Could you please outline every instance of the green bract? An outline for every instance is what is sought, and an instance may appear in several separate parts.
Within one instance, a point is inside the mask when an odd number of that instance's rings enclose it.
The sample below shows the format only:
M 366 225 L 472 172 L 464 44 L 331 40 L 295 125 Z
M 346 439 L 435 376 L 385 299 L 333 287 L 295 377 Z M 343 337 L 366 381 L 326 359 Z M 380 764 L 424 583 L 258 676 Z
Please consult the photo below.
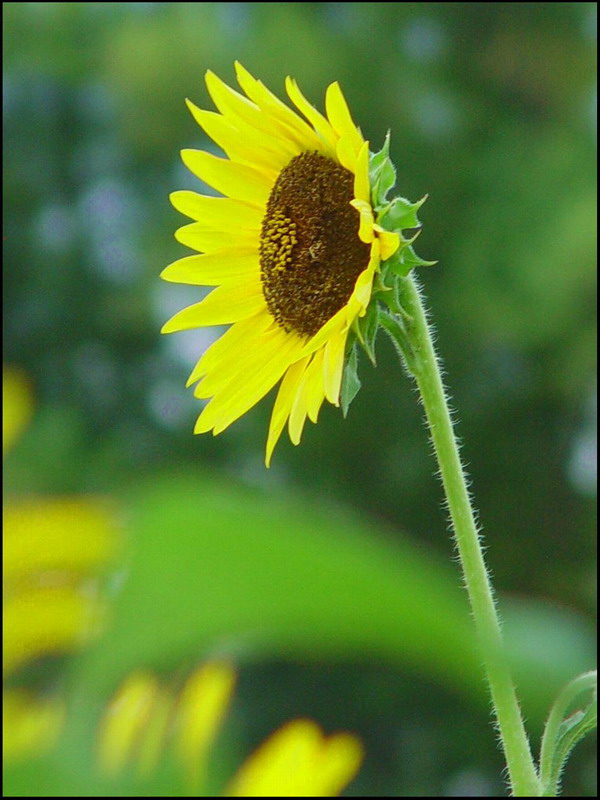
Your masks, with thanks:
M 437 262 L 424 260 L 416 254 L 412 245 L 420 232 L 421 224 L 418 218 L 418 212 L 428 195 L 413 203 L 402 197 L 387 198 L 396 184 L 396 170 L 389 156 L 390 135 L 388 131 L 381 151 L 369 154 L 369 176 L 371 187 L 371 201 L 378 225 L 384 229 L 399 234 L 400 244 L 395 253 L 381 264 L 373 284 L 371 300 L 364 316 L 355 318 L 348 341 L 341 393 L 341 405 L 344 416 L 361 385 L 357 372 L 358 356 L 358 344 L 364 350 L 372 363 L 376 364 L 375 343 L 378 332 L 381 327 L 389 331 L 390 325 L 402 324 L 395 320 L 390 320 L 390 315 L 404 315 L 400 298 L 400 283 L 415 266 L 433 266 Z

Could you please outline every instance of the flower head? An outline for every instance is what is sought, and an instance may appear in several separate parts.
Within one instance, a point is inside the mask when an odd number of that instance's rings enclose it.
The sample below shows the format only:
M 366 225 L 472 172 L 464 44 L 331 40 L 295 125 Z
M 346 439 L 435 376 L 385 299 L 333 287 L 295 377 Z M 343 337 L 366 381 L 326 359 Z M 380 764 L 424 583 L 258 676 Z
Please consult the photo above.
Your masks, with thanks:
M 195 396 L 209 400 L 196 422 L 195 431 L 219 433 L 247 411 L 281 380 L 269 427 L 266 456 L 267 463 L 287 421 L 292 443 L 298 444 L 307 417 L 316 423 L 324 399 L 338 406 L 349 337 L 353 324 L 367 313 L 379 264 L 397 251 L 402 237 L 376 223 L 373 205 L 369 147 L 353 121 L 338 82 L 329 85 L 326 95 L 326 117 L 309 104 L 292 78 L 286 78 L 286 90 L 295 110 L 282 102 L 238 63 L 235 70 L 243 95 L 225 84 L 209 70 L 206 85 L 219 113 L 203 110 L 187 101 L 195 120 L 226 154 L 226 159 L 199 150 L 183 150 L 182 160 L 194 174 L 225 197 L 206 196 L 186 190 L 171 195 L 175 208 L 196 221 L 177 230 L 177 240 L 199 252 L 174 262 L 161 273 L 169 281 L 216 287 L 205 299 L 178 312 L 163 328 L 164 333 L 211 325 L 232 325 L 202 356 L 189 377 L 188 385 L 196 383 Z

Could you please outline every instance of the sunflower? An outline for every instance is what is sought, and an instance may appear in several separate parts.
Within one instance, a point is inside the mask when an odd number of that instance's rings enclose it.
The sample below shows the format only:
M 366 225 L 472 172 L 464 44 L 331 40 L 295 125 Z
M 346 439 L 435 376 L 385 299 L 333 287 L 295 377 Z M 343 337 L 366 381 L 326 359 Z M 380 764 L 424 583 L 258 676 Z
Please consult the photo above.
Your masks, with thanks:
M 187 787 L 186 796 L 201 796 L 206 787 L 212 756 L 232 700 L 237 676 L 232 664 L 221 661 L 207 661 L 192 672 L 181 689 L 175 689 L 150 672 L 137 670 L 125 678 L 104 712 L 98 731 L 98 763 L 103 774 L 111 778 L 135 770 L 140 777 L 149 777 L 156 771 L 169 748 Z M 354 734 L 341 732 L 327 736 L 313 720 L 300 718 L 289 721 L 273 733 L 243 763 L 225 789 L 224 797 L 336 797 L 356 776 L 364 757 L 363 745 Z
M 195 425 L 195 434 L 211 431 L 216 436 L 258 402 L 281 380 L 270 423 L 266 449 L 266 465 L 287 421 L 291 441 L 298 445 L 307 416 L 315 424 L 324 399 L 338 407 L 349 334 L 354 321 L 365 315 L 380 264 L 399 248 L 399 234 L 386 231 L 374 220 L 369 173 L 369 145 L 353 121 L 338 82 L 327 87 L 325 117 L 306 100 L 293 78 L 286 78 L 286 91 L 297 111 L 282 102 L 237 62 L 236 77 L 244 94 L 235 91 L 210 71 L 205 75 L 208 91 L 219 113 L 203 110 L 186 101 L 196 121 L 228 158 L 197 150 L 182 150 L 182 160 L 192 173 L 224 196 L 207 196 L 189 191 L 174 192 L 170 197 L 175 208 L 195 221 L 177 230 L 176 239 L 198 252 L 172 263 L 161 274 L 166 281 L 217 287 L 201 301 L 178 312 L 163 327 L 164 334 L 204 326 L 231 324 L 230 328 L 206 350 L 191 373 L 187 385 L 197 384 L 194 393 L 198 398 L 209 399 Z
M 115 554 L 117 543 L 113 514 L 103 501 L 87 497 L 9 497 L 3 507 L 3 671 L 5 680 L 3 691 L 3 753 L 6 764 L 11 764 L 42 756 L 54 746 L 63 728 L 66 717 L 65 699 L 60 690 L 59 676 L 52 671 L 51 687 L 40 687 L 37 678 L 44 678 L 45 671 L 37 668 L 41 660 L 62 657 L 79 651 L 98 634 L 105 611 L 104 599 L 95 591 L 98 579 Z M 33 415 L 34 399 L 30 384 L 25 374 L 16 367 L 3 367 L 3 446 L 6 457 L 26 429 Z

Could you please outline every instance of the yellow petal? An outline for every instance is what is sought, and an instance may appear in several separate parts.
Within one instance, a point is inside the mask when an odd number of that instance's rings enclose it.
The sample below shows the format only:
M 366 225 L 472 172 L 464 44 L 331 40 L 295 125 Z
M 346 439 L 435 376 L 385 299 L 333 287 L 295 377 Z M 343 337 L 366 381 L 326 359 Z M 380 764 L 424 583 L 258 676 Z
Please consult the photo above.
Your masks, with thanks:
M 339 139 L 337 144 L 336 151 L 337 158 L 341 165 L 343 166 L 354 174 L 356 170 L 356 165 L 357 161 L 355 151 L 349 136 L 344 136 Z
M 270 137 L 246 124 L 237 122 L 237 126 L 229 119 L 216 113 L 200 109 L 190 101 L 186 100 L 188 106 L 197 122 L 211 139 L 234 161 L 257 167 L 271 178 L 274 182 L 279 173 L 295 154 L 293 146 L 284 139 L 279 141 Z
M 275 325 L 270 325 L 262 333 L 256 330 L 250 332 L 243 343 L 243 347 L 238 346 L 234 351 L 230 348 L 227 353 L 201 380 L 194 390 L 194 395 L 199 398 L 209 398 L 226 391 L 231 382 L 248 380 L 248 376 L 252 376 L 262 366 L 274 338 L 281 340 L 282 329 Z
M 321 348 L 314 355 L 307 372 L 306 385 L 307 383 L 307 409 L 308 415 L 313 423 L 317 422 L 319 411 L 325 398 L 324 389 L 324 369 L 323 365 L 325 349 Z
M 262 399 L 267 392 L 277 383 L 291 363 L 297 359 L 300 348 L 300 342 L 292 342 L 277 348 L 270 348 L 265 344 L 261 345 L 267 362 L 266 366 L 261 362 L 251 375 L 244 374 L 229 382 L 221 389 L 220 393 L 211 400 L 196 423 L 195 434 L 213 429 L 214 436 L 220 433 Z
M 340 733 L 327 738 L 320 754 L 317 787 L 317 796 L 326 797 L 338 796 L 356 775 L 364 758 L 363 748 L 359 739 L 353 735 Z
M 358 234 L 362 242 L 371 243 L 375 237 L 374 230 L 374 220 L 372 210 L 370 204 L 364 201 L 356 199 L 353 199 L 350 204 L 359 211 L 360 217 Z
M 354 195 L 356 199 L 361 200 L 370 205 L 369 157 L 368 142 L 364 142 L 357 154 L 354 184 Z
M 326 144 L 330 155 L 335 154 L 338 137 L 334 131 L 326 117 L 316 110 L 305 98 L 294 79 L 286 77 L 286 89 L 289 97 L 296 106 L 307 119 Z
M 366 269 L 361 274 L 357 280 L 353 294 L 353 300 L 354 298 L 365 311 L 368 306 L 371 297 L 373 278 L 373 274 L 370 270 Z
M 246 761 L 237 774 L 228 789 L 227 796 L 252 797 L 270 797 L 309 796 L 307 789 L 312 787 L 315 756 L 322 742 L 321 732 L 315 724 L 308 720 L 296 720 L 281 728 L 261 745 Z
M 195 192 L 187 190 L 172 192 L 169 197 L 173 206 L 181 213 L 195 220 L 200 221 L 219 230 L 228 230 L 234 226 L 239 229 L 260 230 L 265 210 L 234 199 L 201 195 Z
M 115 694 L 105 712 L 99 728 L 98 747 L 98 756 L 100 767 L 107 775 L 115 776 L 122 772 L 132 759 L 140 739 L 152 715 L 154 704 L 159 692 L 159 684 L 154 675 L 138 670 L 126 679 Z
M 206 152 L 192 149 L 181 150 L 182 160 L 192 173 L 221 193 L 239 200 L 264 207 L 268 199 L 273 182 L 266 174 L 252 167 L 223 159 Z
M 14 367 L 3 367 L 3 453 L 7 452 L 25 429 L 31 417 L 33 408 L 33 398 L 29 382 L 24 372 Z
M 266 467 L 270 466 L 272 454 L 287 420 L 299 385 L 310 357 L 306 356 L 293 364 L 288 368 L 282 380 L 273 409 L 270 423 L 266 449 Z
M 273 324 L 273 319 L 265 306 L 259 313 L 233 325 L 218 339 L 212 343 L 201 357 L 189 377 L 186 386 L 188 387 L 214 369 L 227 373 L 235 367 L 237 355 L 242 347 L 246 347 L 249 340 L 259 335 L 269 326 Z
M 380 243 L 380 257 L 383 262 L 395 253 L 399 246 L 400 242 L 399 234 L 385 230 L 376 224 L 373 229 L 377 232 L 377 237 Z
M 307 341 L 302 352 L 303 356 L 314 352 L 326 344 L 328 340 L 334 333 L 342 328 L 346 324 L 347 310 L 345 305 L 319 329 L 316 334 Z
M 227 284 L 216 288 L 202 301 L 186 308 L 174 315 L 162 328 L 162 333 L 167 333 L 210 325 L 226 324 L 239 321 L 258 313 L 265 305 L 260 279 L 231 286 Z
M 207 254 L 193 255 L 177 260 L 165 268 L 160 276 L 164 280 L 172 282 L 196 285 L 218 286 L 225 283 L 238 282 L 255 282 L 260 274 L 257 248 L 250 248 L 244 249 L 236 247 Z
M 227 85 L 209 70 L 206 74 L 206 81 L 207 87 L 213 101 L 220 112 L 237 125 L 245 124 L 258 131 L 270 138 L 274 137 L 285 146 L 291 148 L 294 154 L 298 154 L 302 149 L 298 144 L 296 135 L 291 132 L 288 126 L 266 113 L 253 102 Z
M 301 438 L 308 411 L 308 384 L 307 382 L 309 375 L 307 368 L 297 388 L 290 412 L 288 427 L 289 434 L 291 442 L 296 446 L 300 443 Z
M 247 98 L 229 86 L 223 81 L 211 70 L 206 71 L 205 80 L 209 93 L 218 110 L 226 117 L 236 117 L 247 120 L 248 124 L 259 129 L 259 125 L 266 126 L 268 121 L 264 117 L 258 106 Z
M 379 267 L 380 259 L 380 247 L 379 242 L 376 238 L 372 243 L 369 264 L 357 278 L 350 303 L 348 305 L 350 309 L 353 305 L 354 300 L 362 307 L 363 314 L 370 303 L 374 274 Z M 354 316 L 347 318 L 349 324 L 353 321 Z
M 227 248 L 239 248 L 248 250 L 253 249 L 258 260 L 259 242 L 259 232 L 254 230 L 238 229 L 233 222 L 228 230 L 218 230 L 202 221 L 188 224 L 179 228 L 175 234 L 175 238 L 184 245 L 200 252 L 210 253 Z
M 320 797 L 333 796 L 343 789 L 355 775 L 362 760 L 362 749 L 358 740 L 348 734 L 339 734 L 328 739 L 324 737 L 317 725 L 309 720 L 295 720 L 281 728 L 261 745 L 243 765 L 228 788 L 227 795 L 243 797 Z
M 364 142 L 363 138 L 352 119 L 346 102 L 338 82 L 336 81 L 329 86 L 326 93 L 326 109 L 327 115 L 332 126 L 336 133 L 341 137 L 347 136 L 350 140 L 356 156 L 358 154 Z
M 216 436 L 259 401 L 275 384 L 282 376 L 286 369 L 300 357 L 303 341 L 293 334 L 288 334 L 280 328 L 276 328 L 263 334 L 256 342 L 256 348 L 261 356 L 260 362 L 251 374 L 234 375 L 218 396 L 214 397 L 204 409 L 196 424 L 195 433 L 201 433 L 213 429 Z
M 315 149 L 320 152 L 324 150 L 324 145 L 313 129 L 291 109 L 287 106 L 260 82 L 255 79 L 240 63 L 236 62 L 236 73 L 239 84 L 249 98 L 259 106 L 262 111 L 285 126 L 291 138 L 305 150 Z
M 371 212 L 361 212 L 360 217 L 359 232 L 359 238 L 365 243 L 369 244 L 374 240 L 373 221 L 373 217 Z
M 175 751 L 186 772 L 190 786 L 197 791 L 209 751 L 218 733 L 228 709 L 236 682 L 236 672 L 230 664 L 223 662 L 208 662 L 198 669 L 190 676 L 183 689 L 179 698 L 177 723 L 174 743 Z
M 345 348 L 348 330 L 344 329 L 336 335 L 330 338 L 325 348 L 324 361 L 324 387 L 325 395 L 329 402 L 338 406 L 342 375 L 345 357 Z

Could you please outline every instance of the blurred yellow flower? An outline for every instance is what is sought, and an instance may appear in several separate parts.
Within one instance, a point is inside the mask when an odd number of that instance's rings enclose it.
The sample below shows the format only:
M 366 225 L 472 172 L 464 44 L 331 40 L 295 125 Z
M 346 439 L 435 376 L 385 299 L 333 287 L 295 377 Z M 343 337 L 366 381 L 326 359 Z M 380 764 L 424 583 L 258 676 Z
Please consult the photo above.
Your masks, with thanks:
M 199 253 L 180 259 L 163 270 L 162 277 L 168 281 L 217 287 L 204 300 L 179 312 L 162 327 L 165 333 L 212 325 L 232 324 L 229 330 L 204 353 L 188 379 L 188 386 L 196 382 L 195 396 L 210 399 L 198 419 L 194 431 L 220 433 L 252 407 L 282 378 L 268 431 L 266 465 L 287 421 L 291 441 L 298 445 L 307 416 L 315 423 L 324 399 L 338 406 L 349 331 L 356 319 L 366 313 L 379 264 L 395 252 L 400 242 L 398 234 L 386 231 L 375 222 L 371 198 L 368 144 L 353 121 L 338 82 L 327 87 L 325 117 L 306 100 L 293 78 L 286 78 L 286 91 L 297 111 L 282 102 L 237 62 L 236 77 L 244 94 L 238 93 L 208 70 L 205 83 L 219 113 L 203 110 L 188 101 L 188 106 L 197 123 L 226 154 L 224 159 L 204 151 L 184 150 L 181 157 L 191 172 L 226 197 L 206 196 L 183 190 L 170 195 L 175 208 L 195 221 L 177 230 L 176 239 Z
M 230 664 L 223 662 L 208 662 L 193 672 L 185 684 L 179 697 L 178 706 L 179 710 L 175 744 L 176 753 L 187 772 L 189 783 L 192 787 L 200 785 L 206 765 L 206 760 L 227 712 L 236 683 L 236 672 Z
M 115 694 L 105 712 L 99 731 L 98 743 L 99 749 L 99 763 L 102 770 L 108 775 L 118 775 L 127 765 L 136 753 L 139 759 L 144 751 L 143 740 L 148 730 L 160 691 L 159 682 L 152 674 L 137 670 L 126 679 Z
M 42 752 L 52 746 L 62 726 L 64 711 L 62 700 L 55 690 L 48 695 L 43 687 L 36 689 L 20 687 L 22 668 L 43 657 L 61 656 L 78 650 L 99 632 L 104 607 L 98 592 L 97 577 L 115 553 L 116 537 L 113 515 L 106 502 L 98 498 L 60 497 L 20 497 L 6 499 L 3 511 L 3 675 L 10 680 L 10 688 L 4 688 L 3 745 L 5 758 L 13 760 Z M 31 417 L 33 402 L 29 384 L 22 372 L 13 368 L 3 368 L 3 431 L 4 453 L 13 446 Z
M 137 671 L 124 680 L 109 704 L 100 723 L 98 741 L 98 763 L 105 774 L 116 776 L 129 766 L 143 776 L 156 767 L 162 751 L 170 740 L 191 792 L 197 794 L 202 789 L 209 755 L 228 709 L 237 676 L 232 666 L 225 662 L 207 662 L 193 672 L 177 695 L 161 684 L 152 673 Z M 272 735 L 243 765 L 225 791 L 226 796 L 322 797 L 338 795 L 355 776 L 363 759 L 362 745 L 354 735 L 343 733 L 326 737 L 313 721 L 301 719 L 290 722 Z
M 18 438 L 29 422 L 33 408 L 33 398 L 29 383 L 25 375 L 20 369 L 13 367 L 3 367 L 3 455 L 7 452 Z
M 15 761 L 32 753 L 38 754 L 42 753 L 55 743 L 64 721 L 65 712 L 63 704 L 55 698 L 44 699 L 25 689 L 8 689 L 3 691 L 3 756 L 6 761 Z
M 228 708 L 237 675 L 229 664 L 220 662 L 208 662 L 193 672 L 177 696 L 149 672 L 136 671 L 125 679 L 111 700 L 100 723 L 98 737 L 98 757 L 100 768 L 108 775 L 117 775 L 132 764 L 140 775 L 147 774 L 155 768 L 168 733 L 170 732 L 176 756 L 191 786 L 197 786 L 201 783 L 206 759 Z
M 274 733 L 243 765 L 226 791 L 226 796 L 249 797 L 336 797 L 356 775 L 363 759 L 362 745 L 354 735 L 341 733 L 326 737 L 313 721 L 299 718 L 287 724 Z

